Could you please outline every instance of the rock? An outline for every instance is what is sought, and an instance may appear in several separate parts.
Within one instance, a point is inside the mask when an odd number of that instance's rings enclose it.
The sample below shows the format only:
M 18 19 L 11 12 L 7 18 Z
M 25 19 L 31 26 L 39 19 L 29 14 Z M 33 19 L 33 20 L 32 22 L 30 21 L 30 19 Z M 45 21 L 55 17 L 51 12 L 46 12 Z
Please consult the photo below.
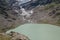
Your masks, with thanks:
M 26 20 L 23 20 L 23 16 L 19 15 L 22 13 L 20 9 L 20 1 L 18 0 L 0 0 L 0 32 L 5 32 L 10 29 L 12 29 L 27 22 Z
M 40 6 L 36 7 L 33 11 L 35 12 L 31 15 L 30 20 L 34 22 L 32 23 L 36 23 L 41 24 L 39 23 L 50 24 L 60 26 L 60 21 L 57 20 L 60 20 L 60 10 L 56 10 L 58 6 L 58 9 L 60 9 L 60 6 L 58 5 L 53 4 L 55 5 L 52 10 L 51 8 L 47 10 L 46 11 L 45 6 Z
M 15 28 L 15 27 L 20 25 L 21 23 L 21 25 L 27 22 L 25 21 L 24 21 L 22 16 L 20 16 L 20 13 L 18 13 L 13 10 L 9 10 L 8 12 L 7 10 L 7 13 L 0 14 L 0 30 L 3 30 L 0 32 L 6 32 L 7 30 Z
M 20 0 L 0 0 L 0 40 L 30 40 L 28 37 L 22 34 L 16 33 L 17 32 L 12 32 L 8 34 L 4 33 L 7 31 L 11 29 L 13 29 L 19 26 L 20 25 L 27 23 L 35 23 L 39 24 L 42 23 L 55 25 L 60 26 L 60 4 L 54 4 L 52 5 L 48 4 L 52 2 L 52 0 L 32 0 L 28 2 L 21 4 L 20 5 Z M 46 5 L 46 4 L 50 5 L 48 7 Z M 45 9 L 46 6 L 47 8 L 48 10 Z M 22 5 L 23 8 L 21 8 Z M 58 0 L 56 0 L 56 1 L 57 1 Z M 40 7 L 40 5 L 41 5 L 41 6 Z M 25 12 L 25 13 L 24 14 L 24 12 Z M 21 15 L 22 14 L 24 15 Z
M 22 34 L 14 32 L 12 32 L 7 34 L 5 33 L 0 33 L 0 40 L 30 40 L 28 37 Z
M 54 8 L 54 11 L 52 9 L 51 10 L 49 9 L 48 11 L 44 10 L 46 4 L 48 4 L 52 2 L 52 0 L 32 0 L 22 4 L 20 4 L 21 1 L 20 0 L 14 0 L 12 1 L 12 0 L 0 0 L 0 32 L 5 32 L 11 29 L 13 29 L 16 28 L 18 26 L 26 23 L 42 23 L 42 22 L 47 23 L 47 22 L 51 24 L 53 23 L 53 24 L 56 23 L 56 22 L 59 19 L 59 17 L 57 18 L 57 20 L 55 20 L 56 18 L 53 19 L 53 17 L 51 18 L 51 16 L 48 15 L 54 15 L 54 17 L 57 17 L 56 15 L 58 15 L 59 16 L 60 15 L 59 12 L 55 12 L 55 9 L 57 10 L 59 10 L 59 6 L 57 8 Z M 22 16 L 21 14 L 23 14 Z M 40 6 L 40 5 L 42 5 Z M 42 21 L 42 20 L 44 20 Z M 22 10 L 21 10 L 22 9 Z M 25 12 L 25 13 L 24 12 Z M 55 13 L 56 13 L 56 14 Z M 55 14 L 55 15 L 54 15 Z M 59 15 L 58 15 L 59 14 Z
M 30 40 L 28 37 L 22 34 L 18 33 L 11 31 L 13 32 L 11 32 L 7 35 L 9 35 L 13 38 L 10 39 L 15 40 Z
M 21 4 L 22 7 L 29 10 L 34 8 L 39 5 L 43 5 L 48 4 L 52 2 L 52 0 L 31 0 L 31 1 Z

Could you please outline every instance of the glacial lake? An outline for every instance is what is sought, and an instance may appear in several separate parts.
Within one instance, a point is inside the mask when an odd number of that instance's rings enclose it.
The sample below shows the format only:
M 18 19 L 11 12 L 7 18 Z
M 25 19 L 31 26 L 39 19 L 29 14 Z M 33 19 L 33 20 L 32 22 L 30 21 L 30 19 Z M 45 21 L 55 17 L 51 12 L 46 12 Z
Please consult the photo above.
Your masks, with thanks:
M 60 27 L 54 25 L 46 24 L 26 24 L 22 25 L 12 30 L 11 30 L 7 32 L 13 31 L 23 34 L 29 37 L 30 39 L 31 40 L 60 40 Z

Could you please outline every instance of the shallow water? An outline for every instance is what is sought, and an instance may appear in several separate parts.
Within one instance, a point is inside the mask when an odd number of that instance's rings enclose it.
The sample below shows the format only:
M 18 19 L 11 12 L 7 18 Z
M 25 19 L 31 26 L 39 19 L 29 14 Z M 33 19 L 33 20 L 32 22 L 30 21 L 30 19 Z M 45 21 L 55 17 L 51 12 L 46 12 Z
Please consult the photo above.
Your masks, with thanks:
M 23 34 L 29 37 L 31 40 L 60 40 L 60 27 L 57 26 L 51 25 L 50 24 L 24 24 L 24 25 L 18 27 L 18 28 L 14 29 L 12 31 L 18 32 Z M 11 30 L 10 31 L 11 31 Z M 8 32 L 9 32 L 9 31 Z

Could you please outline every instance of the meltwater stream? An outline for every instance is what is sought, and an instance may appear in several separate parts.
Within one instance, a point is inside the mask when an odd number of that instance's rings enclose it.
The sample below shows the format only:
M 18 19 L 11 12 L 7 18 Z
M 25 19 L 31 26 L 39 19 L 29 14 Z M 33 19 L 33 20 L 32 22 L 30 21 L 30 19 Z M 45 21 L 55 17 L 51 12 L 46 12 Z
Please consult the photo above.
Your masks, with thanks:
M 19 27 L 14 29 L 7 32 L 8 34 L 10 31 L 14 31 L 25 35 L 29 37 L 30 39 L 31 40 L 60 40 L 60 27 L 48 24 L 26 24 L 19 26 Z

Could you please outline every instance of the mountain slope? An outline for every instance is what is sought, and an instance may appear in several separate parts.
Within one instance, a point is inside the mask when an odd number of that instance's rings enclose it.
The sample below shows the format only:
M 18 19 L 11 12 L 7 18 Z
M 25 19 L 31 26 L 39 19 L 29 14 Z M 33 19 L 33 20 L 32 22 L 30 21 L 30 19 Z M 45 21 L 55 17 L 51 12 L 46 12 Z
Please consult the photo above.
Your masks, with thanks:
M 6 32 L 6 31 L 14 28 L 20 25 L 27 23 L 44 23 L 55 24 L 56 26 L 56 24 L 60 25 L 60 20 L 59 22 L 60 18 L 59 20 L 60 16 L 60 11 L 59 13 L 60 9 L 60 2 L 59 4 L 60 1 L 58 0 L 32 0 L 28 2 L 22 4 L 21 5 L 19 0 L 12 0 L 14 1 L 10 0 L 6 1 L 8 0 L 0 0 L 0 32 Z M 58 3 L 55 2 L 58 1 Z

